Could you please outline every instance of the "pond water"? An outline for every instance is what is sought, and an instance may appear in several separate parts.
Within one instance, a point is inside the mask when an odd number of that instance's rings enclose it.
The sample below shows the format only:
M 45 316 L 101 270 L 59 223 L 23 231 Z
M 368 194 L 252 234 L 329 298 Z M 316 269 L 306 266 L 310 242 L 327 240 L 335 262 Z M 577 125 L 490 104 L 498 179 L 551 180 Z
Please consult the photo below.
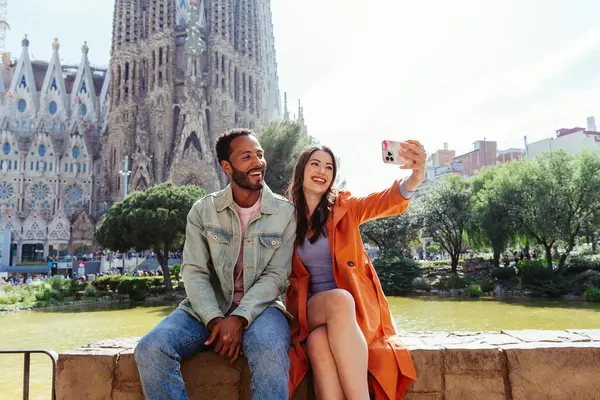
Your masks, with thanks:
M 406 331 L 471 331 L 513 329 L 579 329 L 600 328 L 600 303 L 590 303 L 542 300 L 521 300 L 499 301 L 489 299 L 469 300 L 430 298 L 411 298 L 389 297 L 389 303 L 400 329 Z M 175 306 L 89 306 L 77 309 L 71 308 L 50 312 L 23 312 L 0 315 L 0 348 L 7 349 L 32 348 L 43 348 L 52 349 L 59 353 L 103 339 L 142 336 L 173 310 Z M 21 355 L 4 356 L 0 357 L 0 373 L 3 385 L 1 399 L 22 399 L 23 363 Z M 32 355 L 30 399 L 50 399 L 50 363 L 46 356 Z

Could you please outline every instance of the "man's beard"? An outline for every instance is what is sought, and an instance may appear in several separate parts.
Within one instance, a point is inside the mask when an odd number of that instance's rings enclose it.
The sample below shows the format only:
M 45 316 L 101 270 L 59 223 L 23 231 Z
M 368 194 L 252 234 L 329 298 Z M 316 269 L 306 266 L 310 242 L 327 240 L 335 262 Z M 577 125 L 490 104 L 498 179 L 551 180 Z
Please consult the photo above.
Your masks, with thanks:
M 237 169 L 232 165 L 232 181 L 236 183 L 240 187 L 244 189 L 257 191 L 263 189 L 264 185 L 264 177 L 265 169 L 264 167 L 252 169 L 247 172 L 242 171 Z M 261 179 L 256 184 L 250 183 L 249 173 L 260 171 L 261 171 Z

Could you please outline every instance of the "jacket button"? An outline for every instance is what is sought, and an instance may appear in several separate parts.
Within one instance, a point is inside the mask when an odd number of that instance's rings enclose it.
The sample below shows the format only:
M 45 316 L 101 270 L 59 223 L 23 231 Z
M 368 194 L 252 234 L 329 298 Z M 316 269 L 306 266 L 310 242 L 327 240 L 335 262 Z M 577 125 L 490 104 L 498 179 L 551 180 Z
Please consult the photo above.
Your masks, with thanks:
M 276 241 L 274 239 L 271 243 L 273 246 L 276 245 Z
M 348 266 L 353 267 L 354 265 L 355 264 L 351 261 L 350 260 L 347 264 Z
M 218 238 L 215 234 L 213 237 L 213 240 L 217 240 Z

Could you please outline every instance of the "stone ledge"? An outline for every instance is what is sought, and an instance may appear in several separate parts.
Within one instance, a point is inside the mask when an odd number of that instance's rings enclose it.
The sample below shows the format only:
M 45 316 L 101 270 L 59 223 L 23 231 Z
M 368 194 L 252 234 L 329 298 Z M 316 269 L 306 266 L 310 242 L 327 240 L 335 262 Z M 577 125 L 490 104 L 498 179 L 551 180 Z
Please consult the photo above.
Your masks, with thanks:
M 403 334 L 403 341 L 411 351 L 419 379 L 411 388 L 405 399 L 411 400 L 456 399 L 477 399 L 504 400 L 535 399 L 600 398 L 600 381 L 597 377 L 600 369 L 600 330 L 538 331 L 478 332 L 424 332 Z M 95 399 L 142 400 L 143 396 L 133 353 L 138 338 L 100 341 L 59 355 L 57 398 L 65 400 Z M 250 378 L 246 360 L 242 358 L 232 365 L 229 361 L 210 352 L 204 352 L 182 364 L 182 371 L 190 399 L 217 400 L 250 399 Z M 305 382 L 294 396 L 295 400 L 313 399 L 309 389 L 310 382 Z

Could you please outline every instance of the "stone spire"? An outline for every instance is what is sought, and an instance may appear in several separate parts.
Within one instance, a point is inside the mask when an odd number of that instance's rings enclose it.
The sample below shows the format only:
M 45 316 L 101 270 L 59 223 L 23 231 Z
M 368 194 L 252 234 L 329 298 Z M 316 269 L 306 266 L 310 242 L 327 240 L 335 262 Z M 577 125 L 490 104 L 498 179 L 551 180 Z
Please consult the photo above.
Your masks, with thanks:
M 65 86 L 62 67 L 60 61 L 59 50 L 60 46 L 58 38 L 55 38 L 52 44 L 53 52 L 51 60 L 46 71 L 45 77 L 41 89 L 40 111 L 42 117 L 47 124 L 46 129 L 55 134 L 60 133 L 60 124 L 66 123 L 67 117 L 67 111 L 68 97 Z
M 308 135 L 307 130 L 305 123 L 303 108 L 301 105 L 300 98 L 298 101 L 298 117 L 297 121 L 300 126 L 301 126 L 302 132 L 304 135 Z
M 289 121 L 290 119 L 290 115 L 288 110 L 287 97 L 287 92 L 284 92 L 284 109 L 283 120 L 285 121 Z

